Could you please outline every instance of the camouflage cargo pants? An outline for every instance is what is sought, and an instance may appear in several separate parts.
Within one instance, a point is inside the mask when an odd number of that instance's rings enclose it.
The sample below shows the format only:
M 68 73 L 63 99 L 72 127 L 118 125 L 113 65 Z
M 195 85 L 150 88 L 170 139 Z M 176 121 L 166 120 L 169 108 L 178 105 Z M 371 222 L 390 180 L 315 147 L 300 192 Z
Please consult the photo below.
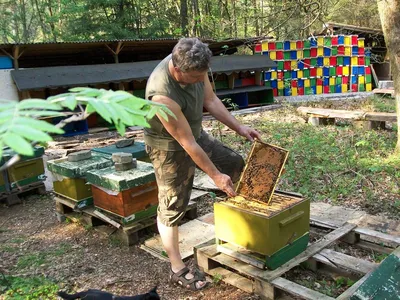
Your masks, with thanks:
M 158 195 L 159 200 L 158 213 L 158 217 L 162 224 L 169 226 L 177 226 L 179 220 L 183 217 L 190 198 L 193 182 L 196 165 L 186 151 L 165 151 L 153 148 L 146 144 L 146 150 L 153 164 L 159 192 Z M 233 182 L 238 181 L 242 170 L 244 166 L 244 160 L 240 155 L 224 145 L 213 137 L 203 131 L 197 142 L 217 168 L 220 171 L 230 176 Z

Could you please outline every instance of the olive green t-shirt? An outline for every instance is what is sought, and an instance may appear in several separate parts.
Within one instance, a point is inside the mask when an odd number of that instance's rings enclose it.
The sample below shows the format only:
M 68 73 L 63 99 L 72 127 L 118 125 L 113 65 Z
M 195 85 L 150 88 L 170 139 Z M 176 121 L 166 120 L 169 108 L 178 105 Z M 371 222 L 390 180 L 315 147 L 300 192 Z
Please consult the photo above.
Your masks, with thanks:
M 194 83 L 196 84 L 181 85 L 173 78 L 169 70 L 168 65 L 172 55 L 170 55 L 163 60 L 159 64 L 153 71 L 147 82 L 146 91 L 146 99 L 151 100 L 153 96 L 160 95 L 168 97 L 177 103 L 180 107 L 189 124 L 195 139 L 199 138 L 202 126 L 204 91 L 204 82 Z M 160 121 L 156 115 L 149 122 L 151 127 L 144 130 L 144 139 L 146 144 L 156 149 L 171 151 L 179 151 L 183 150 L 179 143 L 170 135 Z

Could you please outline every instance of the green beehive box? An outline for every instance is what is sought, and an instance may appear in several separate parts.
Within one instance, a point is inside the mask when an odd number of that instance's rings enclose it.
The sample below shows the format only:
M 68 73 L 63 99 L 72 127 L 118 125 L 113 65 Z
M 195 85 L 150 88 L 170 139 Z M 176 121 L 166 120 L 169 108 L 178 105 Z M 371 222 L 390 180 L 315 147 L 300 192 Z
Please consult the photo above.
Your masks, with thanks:
M 314 93 L 312 88 L 310 87 L 305 87 L 304 90 L 305 95 L 313 95 Z
M 317 58 L 311 58 L 310 63 L 312 67 L 317 67 Z
M 336 92 L 335 85 L 330 85 L 329 88 L 329 92 L 331 93 L 335 93 Z
M 304 40 L 304 49 L 309 49 L 310 47 L 310 41 L 308 40 Z
M 333 44 L 332 43 L 331 37 L 327 36 L 325 37 L 324 38 L 324 46 L 329 47 Z
M 276 42 L 275 46 L 276 44 L 276 49 L 278 50 L 282 50 L 283 48 L 283 42 Z
M 257 255 L 266 268 L 274 269 L 288 261 L 305 250 L 307 246 L 309 236 L 310 204 L 309 200 L 304 199 L 301 195 L 274 190 L 276 186 L 289 153 L 284 149 L 255 141 L 236 190 L 237 196 L 218 202 L 214 204 L 215 235 L 217 243 L 223 248 L 228 244 L 236 247 L 240 247 Z
M 316 85 L 316 78 L 310 78 L 310 85 L 311 87 L 315 87 Z
M 265 81 L 265 86 L 267 87 L 271 87 L 271 81 Z
M 309 78 L 310 76 L 310 71 L 308 68 L 303 70 L 303 74 L 304 78 Z
M 215 81 L 214 84 L 215 82 L 215 87 L 217 90 L 222 89 L 227 89 L 229 88 L 229 84 L 228 81 L 224 80 L 226 81 Z
M 335 59 L 337 59 L 337 65 L 342 66 L 343 64 L 343 57 L 341 56 L 339 56 Z
M 370 57 L 365 57 L 365 65 L 368 66 L 370 65 Z
M 331 56 L 337 56 L 338 54 L 338 48 L 336 47 L 332 47 L 331 50 Z
M 367 74 L 366 76 L 365 74 L 365 83 L 372 83 L 372 79 L 371 74 Z
M 284 61 L 279 61 L 278 60 L 277 65 L 278 70 L 284 70 Z
M 341 84 L 342 84 L 342 78 L 343 77 L 339 76 L 337 78 L 336 76 L 335 82 L 336 80 L 336 85 Z
M 336 76 L 336 67 L 330 67 L 329 70 L 329 76 Z
M 7 169 L 7 174 L 9 183 L 11 189 L 14 189 L 37 182 L 44 181 L 45 179 L 44 173 L 45 173 L 42 156 L 44 153 L 44 148 L 40 146 L 34 148 L 34 154 L 31 156 L 22 156 L 18 162 Z M 0 161 L 0 166 L 1 166 L 15 155 L 15 151 L 8 149 L 3 151 L 3 155 Z M 4 183 L 2 186 L 6 189 Z
M 304 49 L 303 52 L 303 57 L 305 58 L 309 58 L 310 56 L 310 50 L 308 49 Z
M 290 60 L 291 58 L 290 51 L 284 51 L 284 59 L 286 60 Z
M 93 148 L 92 150 L 93 154 L 94 152 L 99 153 L 103 155 L 106 155 L 106 157 L 111 157 L 113 153 L 123 152 L 124 153 L 131 153 L 133 157 L 134 158 L 147 161 L 148 157 L 146 152 L 145 149 L 145 145 L 143 142 L 139 142 L 135 141 L 132 145 L 125 147 L 121 148 L 117 148 L 116 144 L 108 146 L 99 148 Z
M 75 201 L 79 202 L 78 206 L 85 206 L 93 204 L 91 188 L 87 183 L 85 177 L 88 171 L 91 170 L 106 168 L 112 166 L 113 164 L 111 157 L 105 157 L 98 153 L 93 153 L 90 158 L 74 162 L 71 162 L 66 158 L 51 160 L 47 162 L 47 167 L 50 172 L 52 172 L 56 180 L 53 182 L 53 186 L 55 193 Z

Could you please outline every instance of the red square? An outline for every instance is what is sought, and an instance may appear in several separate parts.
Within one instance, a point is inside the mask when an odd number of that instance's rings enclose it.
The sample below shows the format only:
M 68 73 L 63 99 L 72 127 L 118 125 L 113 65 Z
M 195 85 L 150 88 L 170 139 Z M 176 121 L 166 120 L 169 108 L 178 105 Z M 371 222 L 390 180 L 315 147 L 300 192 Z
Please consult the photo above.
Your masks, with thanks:
M 338 36 L 332 36 L 332 39 L 331 40 L 332 46 L 337 46 L 338 44 Z
M 364 48 L 360 48 L 359 46 L 358 50 L 358 54 L 360 55 L 364 55 L 365 53 L 364 49 L 365 50 Z
M 278 90 L 279 89 L 275 88 L 273 90 L 273 96 L 276 97 L 278 96 Z
M 330 66 L 336 66 L 337 64 L 337 60 L 335 56 L 331 57 L 330 57 L 329 61 L 330 59 Z
M 358 90 L 358 85 L 356 84 L 352 84 L 351 86 L 352 92 L 357 92 Z
M 317 48 L 311 48 L 310 51 L 310 57 L 317 57 Z
M 365 74 L 369 75 L 370 73 L 371 75 L 371 70 L 370 66 L 366 66 L 365 70 Z
M 317 75 L 317 69 L 313 67 L 311 67 L 310 70 L 310 76 L 312 77 L 316 77 Z
M 276 49 L 276 45 L 275 42 L 269 42 L 268 45 L 268 50 L 275 50 Z
M 339 75 L 337 76 L 342 75 L 343 75 L 343 67 L 341 66 L 337 66 L 336 69 L 336 75 Z
M 283 60 L 284 58 L 284 54 L 282 50 L 278 50 L 277 52 L 276 50 L 276 60 Z
M 291 62 L 289 61 L 285 61 L 284 64 L 284 70 L 291 70 Z
M 338 46 L 338 55 L 344 55 L 345 53 L 345 47 L 343 45 L 339 45 L 341 46 Z
M 365 62 L 364 57 L 358 57 L 358 65 L 361 66 L 365 65 Z
M 323 84 L 323 80 L 321 78 L 317 78 L 316 81 L 317 86 L 322 86 Z
M 256 53 L 261 52 L 262 52 L 262 45 L 260 44 L 256 44 L 255 47 L 255 52 L 258 52 Z
M 323 86 L 323 91 L 325 94 L 329 94 L 330 92 L 330 88 L 328 84 L 327 86 Z
M 283 80 L 284 75 L 283 71 L 278 71 L 277 74 L 277 79 L 279 80 Z
M 358 36 L 356 35 L 352 35 L 351 38 L 352 45 L 357 46 L 358 44 Z
M 297 88 L 297 80 L 292 80 L 291 83 L 291 87 Z
M 255 78 L 253 77 L 251 78 L 243 78 L 242 81 L 242 86 L 251 86 L 256 85 Z
M 303 60 L 304 68 L 309 68 L 311 65 L 311 60 L 307 58 Z
M 303 87 L 299 87 L 298 90 L 298 95 L 304 95 L 304 88 Z
M 349 77 L 347 76 L 343 76 L 342 79 L 342 84 L 348 84 L 349 82 Z
M 296 48 L 299 49 L 303 49 L 304 47 L 304 42 L 302 41 L 297 41 L 296 44 Z

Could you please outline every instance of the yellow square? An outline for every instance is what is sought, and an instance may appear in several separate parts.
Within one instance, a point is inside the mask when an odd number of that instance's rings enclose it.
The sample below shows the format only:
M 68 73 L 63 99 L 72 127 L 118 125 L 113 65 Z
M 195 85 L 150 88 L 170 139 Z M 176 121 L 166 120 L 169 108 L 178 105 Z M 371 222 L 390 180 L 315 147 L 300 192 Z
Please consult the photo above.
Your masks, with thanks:
M 269 54 L 270 59 L 272 60 L 276 60 L 276 51 L 270 51 Z
M 317 42 L 318 48 L 320 46 L 324 46 L 324 37 L 319 36 L 318 38 L 317 36 Z
M 283 89 L 284 88 L 284 84 L 283 80 L 278 80 L 277 84 L 278 88 L 279 89 Z
M 297 50 L 297 59 L 302 59 L 303 57 L 303 50 Z
M 264 41 L 266 42 L 262 42 L 262 51 L 268 51 L 268 42 Z
M 348 87 L 347 84 L 342 84 L 342 92 L 347 92 L 348 91 Z
M 363 48 L 364 46 L 364 39 L 358 39 L 358 47 Z
M 329 85 L 332 85 L 330 86 L 335 85 L 335 79 L 336 81 L 335 77 L 330 77 L 329 80 Z
M 310 87 L 310 79 L 305 79 L 304 82 L 304 87 Z
M 358 65 L 358 57 L 357 56 L 353 56 L 352 58 L 351 56 L 351 65 Z
M 318 56 L 322 57 L 324 54 L 324 48 L 322 47 L 318 47 L 317 50 L 317 56 Z
M 345 76 L 348 76 L 349 74 L 349 66 L 343 66 L 342 70 L 342 74 Z
M 297 60 L 293 60 L 292 62 L 291 60 L 291 70 L 293 70 L 297 69 Z
M 344 39 L 344 44 L 347 45 L 351 45 L 351 36 L 345 36 Z
M 318 67 L 317 70 L 317 77 L 322 77 L 323 75 L 323 68 L 322 67 Z
M 296 41 L 290 41 L 290 50 L 296 50 Z
M 297 73 L 297 78 L 303 78 L 303 70 L 298 70 Z
M 330 66 L 330 58 L 328 57 L 324 57 L 323 60 L 323 65 L 326 66 Z
M 347 56 L 351 56 L 351 46 L 345 46 L 345 55 Z
M 297 96 L 298 94 L 297 88 L 295 87 L 293 87 L 291 88 L 292 96 Z
M 323 87 L 321 86 L 317 86 L 316 89 L 316 93 L 318 94 L 322 94 L 323 90 Z
M 367 83 L 366 86 L 366 91 L 372 91 L 372 84 L 371 83 Z
M 358 83 L 360 84 L 364 84 L 365 82 L 365 77 L 363 76 L 359 76 L 358 79 Z

